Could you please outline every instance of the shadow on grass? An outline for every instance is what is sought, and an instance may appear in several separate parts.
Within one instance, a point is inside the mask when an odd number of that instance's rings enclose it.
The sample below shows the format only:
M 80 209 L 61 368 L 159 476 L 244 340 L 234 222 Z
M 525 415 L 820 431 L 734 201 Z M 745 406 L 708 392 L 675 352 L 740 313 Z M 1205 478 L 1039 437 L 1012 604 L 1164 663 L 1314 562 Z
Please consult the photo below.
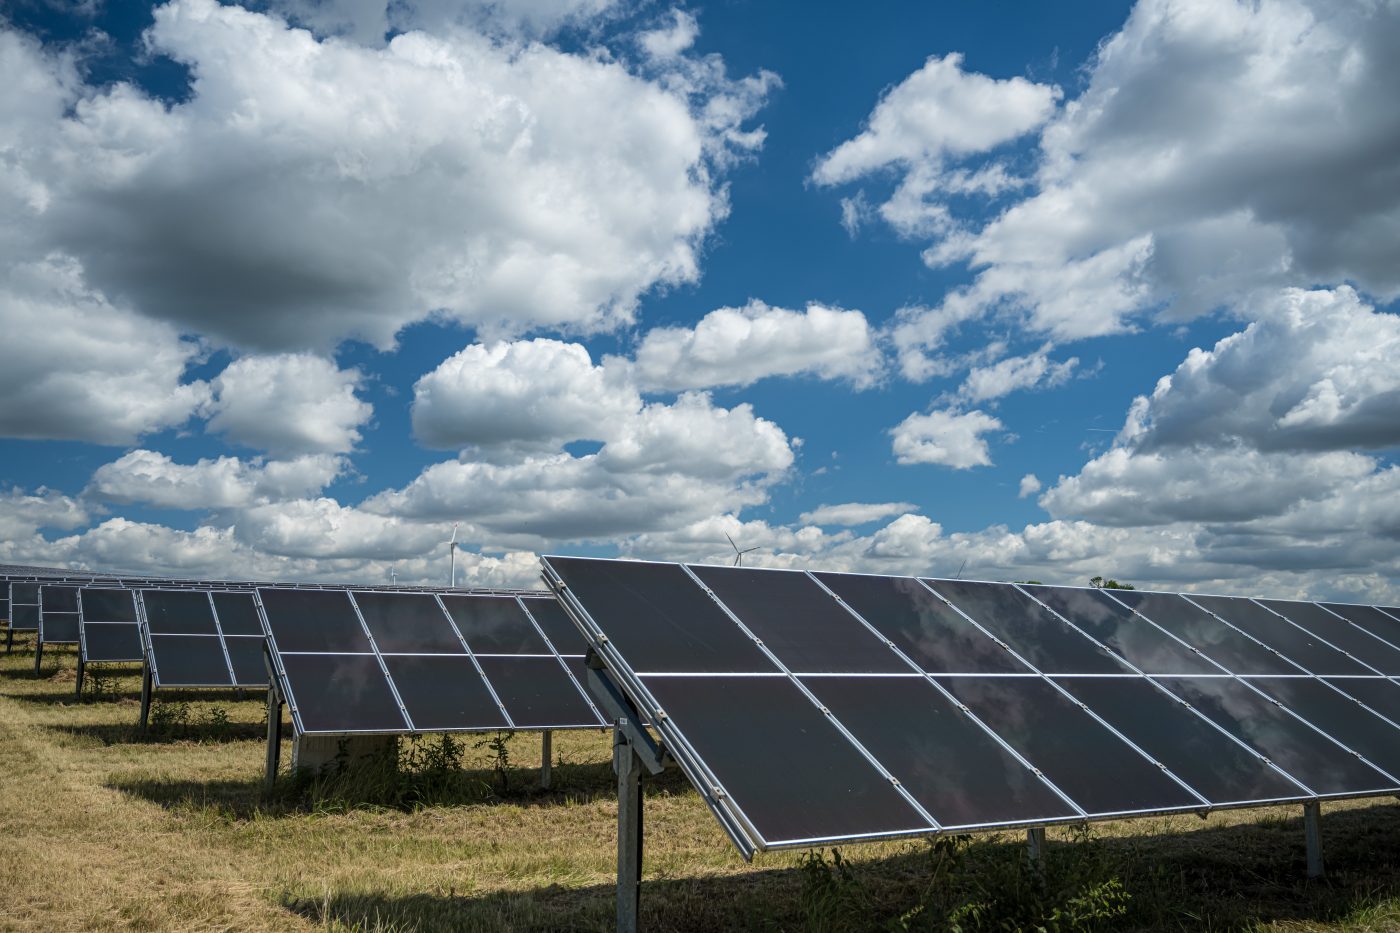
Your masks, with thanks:
M 930 857 L 937 847 L 915 840 L 896 855 L 857 861 L 809 858 L 797 868 L 754 869 L 741 875 L 649 880 L 643 885 L 641 927 L 683 933 L 714 930 L 946 930 L 956 921 L 961 930 L 1021 929 L 1250 930 L 1272 922 L 1291 924 L 1339 923 L 1365 929 L 1395 929 L 1400 923 L 1400 806 L 1382 805 L 1324 815 L 1324 844 L 1329 874 L 1324 880 L 1306 880 L 1302 819 L 1263 814 L 1257 823 L 1129 836 L 1088 835 L 1072 840 L 1051 838 L 1042 873 L 1026 867 L 1022 842 L 1014 835 L 989 836 L 960 845 L 952 861 Z M 283 907 L 318 924 L 361 930 L 611 930 L 614 923 L 614 889 L 604 885 L 567 889 L 555 886 L 478 895 L 450 892 L 392 895 L 373 892 L 305 896 L 285 891 Z M 1096 892 L 1119 891 L 1111 909 L 1096 914 Z
M 404 774 L 394 788 L 395 803 L 387 803 L 373 793 L 357 798 L 343 792 L 355 788 L 351 783 L 328 786 L 314 777 L 282 775 L 271 793 L 265 791 L 260 773 L 245 780 L 206 781 L 162 779 L 113 780 L 105 786 L 169 809 L 212 809 L 224 818 L 237 820 L 302 815 L 312 812 L 344 812 L 358 809 L 411 811 L 434 807 L 505 804 L 521 807 L 555 807 L 616 798 L 616 781 L 609 763 L 572 764 L 555 764 L 550 789 L 542 788 L 537 768 L 509 768 L 504 789 L 497 770 L 489 768 L 464 768 L 445 776 Z M 665 780 L 651 781 L 646 788 L 648 796 L 680 794 L 690 789 L 683 776 L 668 771 Z
M 266 726 L 262 724 L 239 722 L 219 723 L 197 722 L 172 728 L 149 728 L 143 731 L 138 724 L 139 704 L 119 704 L 130 706 L 132 723 L 113 723 L 47 726 L 51 731 L 79 737 L 94 738 L 105 745 L 126 744 L 169 744 L 176 743 L 217 744 L 266 739 Z

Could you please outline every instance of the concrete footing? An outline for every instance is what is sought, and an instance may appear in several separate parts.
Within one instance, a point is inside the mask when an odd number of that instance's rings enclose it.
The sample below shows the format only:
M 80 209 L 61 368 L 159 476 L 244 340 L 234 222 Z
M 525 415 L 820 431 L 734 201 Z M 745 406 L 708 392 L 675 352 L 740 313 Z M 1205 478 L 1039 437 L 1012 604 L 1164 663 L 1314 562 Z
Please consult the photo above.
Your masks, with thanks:
M 392 735 L 342 736 L 301 735 L 293 743 L 292 756 L 292 770 L 309 769 L 315 771 L 326 765 L 334 766 L 343 747 L 347 764 L 352 764 L 364 758 L 395 753 L 397 749 L 397 737 Z

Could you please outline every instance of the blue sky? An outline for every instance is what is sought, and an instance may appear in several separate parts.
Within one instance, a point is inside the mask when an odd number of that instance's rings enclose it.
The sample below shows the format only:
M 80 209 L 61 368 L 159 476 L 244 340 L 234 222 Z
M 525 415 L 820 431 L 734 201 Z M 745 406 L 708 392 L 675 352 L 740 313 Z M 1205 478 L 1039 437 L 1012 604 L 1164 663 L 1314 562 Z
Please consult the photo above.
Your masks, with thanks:
M 1398 294 L 1400 120 L 1389 98 L 1400 54 L 1400 13 L 1394 4 L 1085 3 L 881 4 L 870 10 L 740 2 L 685 6 L 606 0 L 389 4 L 360 0 L 61 5 L 32 0 L 8 8 L 0 51 L 2 141 L 0 348 L 0 555 L 9 561 L 217 576 L 426 580 L 441 575 L 451 523 L 461 522 L 474 583 L 530 583 L 542 551 L 719 561 L 734 536 L 766 564 L 1081 582 L 1096 572 L 1149 584 L 1233 592 L 1400 598 L 1395 449 L 1400 442 Z

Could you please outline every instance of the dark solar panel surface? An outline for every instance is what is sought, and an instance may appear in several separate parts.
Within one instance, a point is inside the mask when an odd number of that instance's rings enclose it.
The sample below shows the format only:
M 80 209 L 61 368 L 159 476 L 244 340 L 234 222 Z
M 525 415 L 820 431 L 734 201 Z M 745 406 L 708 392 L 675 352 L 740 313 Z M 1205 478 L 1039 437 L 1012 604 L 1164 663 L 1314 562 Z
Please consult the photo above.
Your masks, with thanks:
M 1194 596 L 1192 600 L 1246 634 L 1278 652 L 1305 671 L 1321 675 L 1363 675 L 1371 672 L 1358 662 L 1277 613 L 1249 599 L 1234 597 Z
M 1128 669 L 1090 640 L 1024 593 L 1009 585 L 960 581 L 930 580 L 931 587 L 973 621 L 1005 642 L 1032 666 L 1043 673 L 1095 673 L 1112 674 L 1127 673 Z
M 153 681 L 156 687 L 262 688 L 267 686 L 268 678 L 263 657 L 264 638 L 255 600 L 251 592 L 217 592 L 190 590 L 143 589 L 139 593 L 149 639 Z
M 80 591 L 80 634 L 81 656 L 85 662 L 138 662 L 145 659 L 134 594 L 130 589 L 85 588 Z
M 57 585 L 42 585 L 39 594 L 39 639 L 46 644 L 76 644 L 80 642 L 78 592 L 78 587 Z
M 1259 600 L 1262 604 L 1307 630 L 1315 636 L 1346 652 L 1376 673 L 1387 675 L 1400 675 L 1400 649 L 1370 632 L 1373 627 L 1383 632 L 1388 625 L 1400 629 L 1384 613 L 1373 607 L 1330 604 L 1326 607 L 1312 603 L 1289 601 Z
M 1014 658 L 1007 648 L 954 610 L 916 579 L 847 574 L 815 573 L 815 577 L 853 609 L 924 671 L 931 673 L 1028 673 L 1030 669 Z
M 759 849 L 929 832 L 1297 801 L 1323 796 L 1389 795 L 1400 786 L 1400 684 L 1379 675 L 1398 670 L 1400 623 L 1378 608 L 1009 584 L 548 557 L 545 572 L 612 672 L 702 790 L 737 842 Z
M 1222 670 L 1195 650 L 1099 590 L 1026 585 L 1022 589 L 1091 637 L 1101 642 L 1131 664 L 1147 674 L 1219 674 Z
M 570 662 L 581 659 L 582 643 L 573 625 L 567 658 L 557 651 L 517 596 L 414 593 L 363 590 L 307 594 L 258 590 L 280 671 L 281 688 L 301 732 L 336 734 L 602 727 L 603 722 L 571 672 Z M 545 599 L 528 600 L 542 616 Z

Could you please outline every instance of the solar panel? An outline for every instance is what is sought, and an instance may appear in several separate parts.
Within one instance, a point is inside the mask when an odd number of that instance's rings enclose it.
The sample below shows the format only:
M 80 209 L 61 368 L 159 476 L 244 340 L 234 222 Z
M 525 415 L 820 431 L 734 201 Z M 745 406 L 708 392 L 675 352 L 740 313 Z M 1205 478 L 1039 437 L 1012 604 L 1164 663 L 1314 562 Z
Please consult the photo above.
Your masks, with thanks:
M 1222 670 L 1196 650 L 1099 590 L 1025 584 L 1021 589 L 1082 631 L 1106 646 L 1140 670 L 1149 674 L 1217 674 Z
M 1400 786 L 1400 685 L 1377 674 L 1369 661 L 1266 602 L 1213 597 L 750 568 L 708 567 L 548 556 L 544 575 L 598 657 L 600 698 L 614 685 L 652 727 L 743 852 L 928 833 L 1096 819 L 1394 793 Z M 1329 607 L 1323 610 L 1352 644 L 1388 646 Z M 1396 625 L 1381 614 L 1347 610 L 1376 626 Z M 633 732 L 633 749 L 649 741 Z
M 1005 646 L 957 612 L 916 579 L 818 572 L 812 575 L 920 668 L 928 673 L 1029 673 L 1031 669 L 1015 658 Z
M 79 620 L 78 587 L 70 586 L 41 585 L 39 595 L 39 640 L 41 644 L 77 644 L 79 640 Z
M 216 592 L 187 589 L 144 588 L 138 591 L 152 683 L 154 689 L 177 688 L 266 688 L 268 680 L 262 652 L 265 641 L 252 592 L 235 591 Z
M 1365 675 L 1371 671 L 1336 648 L 1319 639 L 1307 630 L 1292 623 L 1281 615 L 1252 600 L 1238 597 L 1192 596 L 1191 600 L 1291 661 L 1302 669 L 1320 675 Z
M 1400 636 L 1400 629 L 1383 613 L 1374 607 L 1333 604 L 1321 605 L 1298 601 L 1258 600 L 1261 604 L 1305 629 L 1317 637 L 1345 652 L 1375 672 L 1388 675 L 1400 674 L 1400 649 L 1371 633 L 1370 626 L 1382 631 L 1391 625 L 1396 628 L 1395 636 Z
M 80 663 L 139 662 L 144 661 L 144 653 L 133 591 L 122 589 L 103 589 L 84 587 L 78 593 L 79 609 Z
M 1114 590 L 1106 595 L 1138 611 L 1141 615 L 1194 648 L 1226 670 L 1240 675 L 1299 674 L 1299 668 L 1274 651 L 1227 624 L 1216 616 L 1180 595 L 1139 591 Z
M 27 582 L 12 582 L 10 586 L 10 619 L 7 643 L 12 645 L 13 633 L 19 631 L 37 631 L 39 626 L 39 584 Z
M 887 642 L 865 626 L 814 579 L 799 571 L 768 571 L 740 568 L 695 567 L 694 574 L 768 648 L 787 669 L 797 672 L 883 673 L 908 672 L 908 665 L 888 647 Z M 785 614 L 801 615 L 805 624 L 799 627 L 781 624 Z
M 577 632 L 562 654 L 537 624 L 527 605 L 543 616 L 550 598 L 487 594 L 468 595 L 376 590 L 302 591 L 258 588 L 257 595 L 266 622 L 279 691 L 288 705 L 298 735 L 404 734 L 422 732 L 597 728 L 604 724 L 567 663 L 583 655 Z
M 1045 673 L 1127 673 L 1128 669 L 1107 652 L 1039 603 L 1013 586 L 964 581 L 930 580 L 929 585 L 969 619 L 1006 643 L 1031 666 Z

